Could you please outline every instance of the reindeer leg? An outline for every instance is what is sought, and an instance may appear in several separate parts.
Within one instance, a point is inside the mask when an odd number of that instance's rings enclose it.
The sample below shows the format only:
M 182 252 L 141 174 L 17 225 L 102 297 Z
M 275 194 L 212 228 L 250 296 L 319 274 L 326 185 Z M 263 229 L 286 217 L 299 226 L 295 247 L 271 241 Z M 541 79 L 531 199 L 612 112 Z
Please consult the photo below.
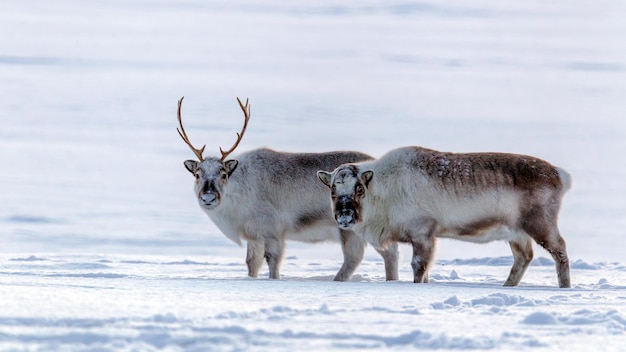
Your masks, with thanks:
M 531 238 L 524 234 L 522 239 L 515 241 L 510 241 L 509 244 L 514 258 L 514 262 L 509 275 L 503 286 L 517 286 L 521 280 L 527 268 L 532 260 L 533 256 L 532 242 Z
M 522 224 L 523 229 L 540 245 L 548 251 L 552 256 L 555 262 L 556 270 L 560 288 L 567 288 L 571 287 L 569 268 L 569 261 L 565 241 L 560 234 L 556 222 L 558 208 L 546 209 L 546 207 L 534 206 L 528 213 Z
M 247 249 L 246 262 L 248 269 L 248 275 L 254 278 L 258 277 L 259 271 L 264 261 L 264 246 L 263 242 L 251 241 L 247 241 Z
M 386 278 L 387 281 L 394 281 L 399 279 L 398 268 L 399 254 L 398 243 L 394 241 L 395 242 L 390 242 L 387 246 L 375 249 L 382 257 L 384 261 L 385 266 Z
M 335 276 L 334 281 L 348 281 L 362 261 L 364 254 L 366 243 L 362 238 L 351 231 L 344 230 L 340 230 L 341 241 L 344 260 L 343 264 L 339 271 Z
M 559 285 L 560 288 L 570 288 L 571 286 L 569 270 L 569 261 L 567 253 L 565 240 L 560 235 L 556 226 L 552 233 L 554 234 L 546 242 L 540 243 L 552 256 L 555 263 Z
M 279 268 L 282 260 L 284 249 L 284 240 L 281 238 L 273 237 L 269 237 L 265 239 L 265 249 L 264 256 L 267 262 L 269 269 L 269 275 L 270 279 L 279 279 L 280 277 Z
M 561 288 L 570 288 L 571 286 L 569 267 L 569 261 L 566 248 L 566 244 L 563 238 L 559 235 L 558 230 L 555 230 L 554 235 L 547 239 L 535 240 L 551 254 L 555 263 L 559 286 Z
M 411 263 L 414 274 L 414 283 L 428 283 L 428 273 L 433 257 L 435 242 L 435 237 L 430 237 L 426 239 L 420 239 L 412 238 L 413 256 Z

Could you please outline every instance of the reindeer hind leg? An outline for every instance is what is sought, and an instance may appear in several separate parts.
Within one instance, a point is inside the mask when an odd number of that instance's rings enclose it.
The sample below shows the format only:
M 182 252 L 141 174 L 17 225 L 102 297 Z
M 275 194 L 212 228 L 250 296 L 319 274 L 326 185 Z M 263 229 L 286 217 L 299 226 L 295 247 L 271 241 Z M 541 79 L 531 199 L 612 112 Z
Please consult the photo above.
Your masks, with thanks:
M 552 256 L 555 263 L 559 285 L 560 288 L 570 288 L 571 286 L 569 267 L 569 260 L 567 252 L 565 240 L 560 235 L 558 230 L 555 226 L 549 239 L 545 243 L 540 243 Z
M 554 260 L 558 279 L 559 287 L 563 288 L 567 288 L 571 287 L 569 267 L 569 261 L 565 241 L 560 234 L 556 222 L 556 215 L 559 208 L 547 209 L 545 207 L 535 206 L 530 210 L 522 223 L 523 228 L 536 242 L 550 253 Z
M 524 234 L 519 240 L 513 240 L 509 242 L 510 247 L 514 258 L 514 262 L 509 275 L 503 286 L 518 286 L 533 257 L 532 239 L 528 235 Z

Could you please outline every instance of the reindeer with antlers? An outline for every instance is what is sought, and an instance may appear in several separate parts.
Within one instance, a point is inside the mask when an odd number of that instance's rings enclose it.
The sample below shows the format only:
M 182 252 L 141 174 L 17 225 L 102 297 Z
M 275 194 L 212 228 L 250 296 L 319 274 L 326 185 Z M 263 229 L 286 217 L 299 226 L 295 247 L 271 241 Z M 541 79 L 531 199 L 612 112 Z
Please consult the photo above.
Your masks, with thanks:
M 333 169 L 341 164 L 371 160 L 370 156 L 359 152 L 341 151 L 325 153 L 285 153 L 262 148 L 243 153 L 236 159 L 226 159 L 238 146 L 246 130 L 250 116 L 250 107 L 247 100 L 245 104 L 237 99 L 245 118 L 243 127 L 232 147 L 226 152 L 220 147 L 221 157 L 203 157 L 205 145 L 198 149 L 192 145 L 182 124 L 181 111 L 183 97 L 178 102 L 179 134 L 199 160 L 185 160 L 184 165 L 195 177 L 195 194 L 201 208 L 228 238 L 240 245 L 242 240 L 247 241 L 247 255 L 248 276 L 257 277 L 264 260 L 268 263 L 270 279 L 279 279 L 279 268 L 283 255 L 286 240 L 295 240 L 304 242 L 341 241 L 344 258 L 343 265 L 335 277 L 334 281 L 345 281 L 350 278 L 362 260 L 366 243 L 362 238 L 349 230 L 338 229 L 329 205 L 326 188 L 316 180 L 316 171 L 320 169 Z M 390 246 L 378 250 L 384 259 L 387 280 L 398 280 L 398 246 Z

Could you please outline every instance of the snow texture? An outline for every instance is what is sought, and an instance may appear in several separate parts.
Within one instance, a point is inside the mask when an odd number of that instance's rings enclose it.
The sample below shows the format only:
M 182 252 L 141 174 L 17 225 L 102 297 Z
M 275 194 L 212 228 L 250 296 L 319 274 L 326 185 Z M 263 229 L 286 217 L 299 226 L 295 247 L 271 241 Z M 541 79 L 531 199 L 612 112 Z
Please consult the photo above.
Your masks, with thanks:
M 102 1 L 5 1 L 0 12 L 0 298 L 0 351 L 249 351 L 444 350 L 623 351 L 626 344 L 626 266 L 624 258 L 626 215 L 626 120 L 626 3 L 619 1 L 368 1 L 347 4 L 328 1 Z M 234 97 L 249 98 L 253 115 L 239 151 L 264 146 L 287 151 L 359 150 L 377 156 L 402 145 L 418 145 L 444 151 L 489 151 L 523 153 L 547 160 L 572 173 L 573 189 L 565 196 L 559 222 L 571 259 L 572 289 L 557 289 L 554 264 L 545 251 L 535 245 L 535 258 L 518 288 L 502 288 L 513 259 L 505 242 L 480 245 L 441 239 L 429 284 L 412 284 L 409 246 L 403 246 L 399 282 L 385 282 L 382 259 L 370 248 L 350 283 L 332 282 L 343 258 L 337 244 L 308 245 L 288 242 L 280 280 L 268 280 L 265 267 L 258 279 L 246 278 L 245 251 L 225 238 L 198 208 L 192 192 L 192 179 L 182 162 L 194 156 L 176 133 L 176 101 L 184 95 L 183 114 L 191 140 L 212 155 L 231 145 L 243 119 Z M 441 170 L 462 173 L 467 168 L 442 159 Z
M 246 267 L 241 258 L 212 256 L 208 262 L 200 258 L 130 255 L 81 255 L 51 254 L 25 257 L 1 257 L 0 350 L 168 350 L 179 351 L 226 350 L 393 350 L 397 349 L 478 350 L 571 349 L 583 345 L 592 348 L 600 344 L 608 350 L 621 350 L 626 342 L 626 288 L 603 278 L 597 285 L 593 280 L 599 275 L 610 275 L 623 282 L 626 277 L 626 269 L 599 264 L 596 270 L 572 270 L 579 283 L 569 290 L 554 288 L 553 267 L 533 267 L 528 279 L 518 288 L 501 288 L 506 269 L 477 263 L 449 264 L 438 262 L 433 274 L 438 278 L 434 283 L 417 285 L 409 281 L 410 269 L 405 264 L 400 282 L 385 282 L 382 261 L 375 259 L 367 260 L 350 283 L 331 282 L 339 260 L 306 260 L 294 255 L 285 261 L 289 274 L 282 280 L 245 278 Z M 473 282 L 457 277 L 457 272 L 485 278 Z M 445 273 L 452 271 L 448 280 Z

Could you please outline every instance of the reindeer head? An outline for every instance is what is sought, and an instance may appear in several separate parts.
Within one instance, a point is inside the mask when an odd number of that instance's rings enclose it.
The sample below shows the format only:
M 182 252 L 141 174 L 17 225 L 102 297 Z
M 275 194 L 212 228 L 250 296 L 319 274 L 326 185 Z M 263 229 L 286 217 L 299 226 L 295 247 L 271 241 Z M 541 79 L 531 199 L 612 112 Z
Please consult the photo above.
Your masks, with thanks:
M 200 206 L 208 210 L 216 208 L 220 203 L 224 188 L 227 183 L 229 178 L 238 166 L 238 160 L 226 160 L 227 156 L 233 152 L 240 142 L 245 132 L 250 116 L 250 107 L 247 99 L 245 105 L 237 97 L 237 100 L 244 114 L 244 124 L 240 133 L 237 133 L 237 139 L 233 146 L 226 152 L 219 148 L 222 155 L 221 158 L 213 157 L 203 157 L 202 155 L 206 145 L 198 149 L 193 146 L 190 141 L 182 124 L 181 111 L 183 96 L 178 103 L 178 119 L 180 127 L 177 131 L 185 143 L 192 149 L 198 160 L 187 160 L 183 163 L 187 170 L 195 176 L 195 184 L 194 189 Z
M 317 171 L 318 178 L 331 189 L 332 208 L 335 219 L 340 228 L 346 230 L 351 229 L 354 225 L 362 220 L 362 199 L 366 197 L 366 190 L 374 174 L 372 170 L 361 171 L 358 165 L 350 164 L 344 164 L 335 169 L 332 173 L 324 171 Z

